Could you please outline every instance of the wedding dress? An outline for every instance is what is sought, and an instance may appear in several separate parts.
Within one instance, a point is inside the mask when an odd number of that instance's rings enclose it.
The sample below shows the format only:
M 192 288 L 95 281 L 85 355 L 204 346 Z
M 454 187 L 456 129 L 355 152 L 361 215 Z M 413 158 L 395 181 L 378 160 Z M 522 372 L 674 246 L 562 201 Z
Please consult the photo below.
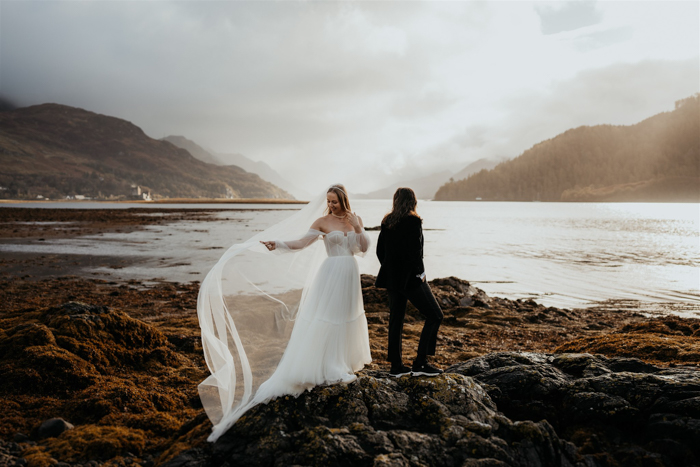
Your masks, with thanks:
M 211 375 L 199 385 L 200 399 L 214 427 L 208 441 L 214 441 L 224 433 L 251 407 L 283 395 L 297 395 L 318 385 L 351 382 L 356 378 L 354 373 L 371 361 L 367 323 L 364 313 L 359 270 L 355 256 L 364 256 L 370 246 L 367 233 L 335 231 L 326 233 L 307 227 L 324 214 L 325 192 L 300 211 L 243 243 L 230 247 L 203 281 L 198 299 L 198 315 L 202 332 L 202 346 Z M 258 241 L 289 237 L 295 240 L 275 240 L 276 248 L 271 253 Z
M 364 312 L 358 264 L 354 257 L 354 253 L 366 253 L 370 241 L 366 233 L 334 231 L 326 234 L 311 228 L 305 238 L 296 242 L 276 242 L 276 250 L 291 251 L 322 236 L 328 257 L 320 267 L 306 299 L 299 311 L 288 345 L 276 370 L 271 377 L 260 386 L 254 398 L 255 402 L 264 402 L 281 395 L 297 395 L 318 385 L 337 382 L 348 383 L 356 379 L 354 372 L 371 362 L 367 322 Z

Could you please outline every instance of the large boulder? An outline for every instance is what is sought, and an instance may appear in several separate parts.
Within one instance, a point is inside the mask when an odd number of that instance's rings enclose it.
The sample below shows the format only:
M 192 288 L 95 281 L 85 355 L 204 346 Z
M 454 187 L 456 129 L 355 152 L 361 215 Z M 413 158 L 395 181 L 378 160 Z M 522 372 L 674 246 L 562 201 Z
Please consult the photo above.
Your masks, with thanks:
M 435 466 L 596 466 L 595 460 L 580 457 L 574 444 L 561 440 L 547 421 L 512 421 L 498 412 L 492 399 L 473 378 L 457 374 L 445 374 L 434 378 L 416 377 L 389 378 L 386 372 L 364 371 L 352 384 L 318 387 L 297 397 L 284 397 L 252 409 L 215 443 L 182 453 L 167 463 L 170 467 L 236 465 L 263 466 L 281 465 L 398 466 L 420 465 Z
M 679 466 L 700 464 L 700 372 L 693 368 L 676 367 L 666 368 L 654 366 L 635 358 L 609 357 L 584 353 L 559 354 L 507 352 L 496 352 L 451 366 L 447 371 L 470 376 L 482 385 L 505 415 L 516 420 L 547 420 L 560 436 L 577 444 L 583 453 L 595 454 L 600 458 L 609 457 L 621 465 L 646 465 L 644 459 L 653 459 L 654 465 Z

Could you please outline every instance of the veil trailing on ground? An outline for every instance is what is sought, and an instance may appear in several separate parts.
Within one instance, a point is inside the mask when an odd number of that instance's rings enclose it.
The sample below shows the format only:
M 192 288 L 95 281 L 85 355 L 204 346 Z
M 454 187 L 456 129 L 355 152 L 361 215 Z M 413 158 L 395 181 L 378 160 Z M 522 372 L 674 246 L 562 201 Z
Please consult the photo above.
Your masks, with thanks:
M 326 255 L 321 241 L 310 241 L 306 247 L 286 255 L 284 247 L 269 252 L 260 240 L 293 240 L 308 237 L 312 223 L 324 214 L 326 191 L 288 218 L 257 234 L 245 242 L 231 246 L 211 270 L 202 283 L 198 298 L 197 311 L 202 333 L 202 343 L 205 359 L 211 375 L 199 385 L 199 392 L 204 408 L 214 427 L 208 441 L 214 441 L 236 422 L 244 412 L 259 402 L 254 397 L 258 388 L 275 370 L 287 346 L 296 316 L 315 273 Z

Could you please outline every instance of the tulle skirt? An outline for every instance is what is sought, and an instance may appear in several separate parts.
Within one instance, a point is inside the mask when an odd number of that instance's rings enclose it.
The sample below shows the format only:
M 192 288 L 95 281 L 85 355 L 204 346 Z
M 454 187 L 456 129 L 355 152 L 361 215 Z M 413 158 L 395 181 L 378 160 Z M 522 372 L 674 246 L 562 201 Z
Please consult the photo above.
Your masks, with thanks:
M 277 368 L 267 381 L 261 384 L 254 397 L 254 402 L 261 403 L 283 395 L 297 396 L 306 390 L 322 384 L 349 383 L 357 377 L 353 374 L 371 361 L 367 321 L 364 312 L 359 271 L 356 259 L 352 256 L 334 256 L 326 259 L 322 264 L 300 307 L 289 342 Z

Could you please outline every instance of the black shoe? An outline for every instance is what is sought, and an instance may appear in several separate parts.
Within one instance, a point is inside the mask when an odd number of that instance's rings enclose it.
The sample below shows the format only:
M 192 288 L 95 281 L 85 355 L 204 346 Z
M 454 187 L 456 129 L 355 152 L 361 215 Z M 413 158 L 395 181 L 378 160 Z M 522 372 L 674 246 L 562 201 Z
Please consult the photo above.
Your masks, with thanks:
M 402 364 L 403 365 L 395 366 L 393 364 L 390 372 L 388 376 L 397 378 L 403 376 L 411 374 L 412 372 L 411 368 L 407 366 Z
M 434 367 L 427 363 L 417 364 L 414 363 L 412 370 L 412 376 L 436 376 L 442 374 L 443 370 Z

